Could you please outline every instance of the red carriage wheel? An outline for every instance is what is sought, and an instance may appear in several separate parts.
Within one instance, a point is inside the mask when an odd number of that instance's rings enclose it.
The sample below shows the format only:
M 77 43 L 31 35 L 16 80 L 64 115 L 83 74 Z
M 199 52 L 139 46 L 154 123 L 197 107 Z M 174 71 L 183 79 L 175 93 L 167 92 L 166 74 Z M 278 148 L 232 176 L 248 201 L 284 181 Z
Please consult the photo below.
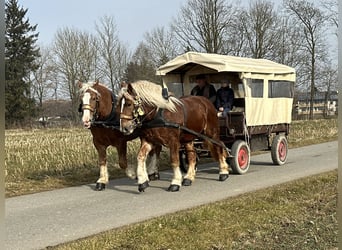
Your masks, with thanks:
M 272 142 L 271 149 L 271 155 L 273 163 L 277 165 L 282 165 L 286 162 L 288 154 L 288 143 L 286 138 L 285 135 L 277 134 L 279 135 L 276 135 Z
M 248 145 L 245 141 L 242 140 L 238 140 L 233 143 L 231 150 L 231 153 L 233 157 L 230 161 L 230 164 L 232 169 L 234 173 L 239 174 L 244 174 L 248 171 L 250 164 L 250 149 Z

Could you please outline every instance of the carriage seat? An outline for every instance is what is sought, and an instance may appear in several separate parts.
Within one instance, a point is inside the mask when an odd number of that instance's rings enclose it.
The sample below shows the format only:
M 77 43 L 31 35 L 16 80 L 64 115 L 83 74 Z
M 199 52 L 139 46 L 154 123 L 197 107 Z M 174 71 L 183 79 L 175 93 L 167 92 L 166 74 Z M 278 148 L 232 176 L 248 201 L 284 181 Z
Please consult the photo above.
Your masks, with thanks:
M 244 112 L 245 110 L 245 99 L 243 98 L 235 98 L 233 102 L 233 107 L 231 111 L 229 112 Z M 218 117 L 222 117 L 222 112 L 218 111 L 217 115 Z

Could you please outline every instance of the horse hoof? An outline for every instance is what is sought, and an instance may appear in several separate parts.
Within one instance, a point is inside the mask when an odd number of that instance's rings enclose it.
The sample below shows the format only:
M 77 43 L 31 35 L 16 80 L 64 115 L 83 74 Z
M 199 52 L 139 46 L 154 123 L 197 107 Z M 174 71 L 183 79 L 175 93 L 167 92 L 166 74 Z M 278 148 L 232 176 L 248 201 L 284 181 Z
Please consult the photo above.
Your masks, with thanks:
M 192 184 L 192 180 L 188 179 L 184 179 L 182 183 L 183 186 L 191 186 Z
M 219 177 L 219 181 L 225 181 L 227 178 L 228 180 L 229 174 L 220 174 Z
M 139 184 L 138 189 L 139 192 L 144 192 L 147 187 L 149 187 L 148 181 L 143 182 L 145 183 Z
M 159 180 L 160 178 L 160 176 L 158 172 L 155 172 L 155 173 L 148 175 L 149 179 L 149 180 L 154 181 L 155 180 Z
M 175 192 L 179 191 L 180 187 L 181 186 L 173 184 L 171 185 L 170 185 L 168 189 L 166 190 L 170 192 Z
M 101 183 L 96 183 L 95 191 L 101 191 L 105 189 L 106 185 L 107 184 Z

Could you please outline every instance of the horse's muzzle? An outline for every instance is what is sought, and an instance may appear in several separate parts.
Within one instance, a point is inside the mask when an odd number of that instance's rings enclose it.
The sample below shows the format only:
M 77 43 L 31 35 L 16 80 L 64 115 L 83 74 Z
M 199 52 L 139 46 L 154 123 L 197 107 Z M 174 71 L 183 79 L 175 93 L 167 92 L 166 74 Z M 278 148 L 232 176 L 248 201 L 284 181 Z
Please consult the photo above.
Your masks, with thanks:
M 89 121 L 84 121 L 83 124 L 85 128 L 89 129 L 91 126 L 91 122 Z
M 126 127 L 120 128 L 120 131 L 125 135 L 129 135 L 133 133 L 134 129 L 130 126 L 128 127 Z

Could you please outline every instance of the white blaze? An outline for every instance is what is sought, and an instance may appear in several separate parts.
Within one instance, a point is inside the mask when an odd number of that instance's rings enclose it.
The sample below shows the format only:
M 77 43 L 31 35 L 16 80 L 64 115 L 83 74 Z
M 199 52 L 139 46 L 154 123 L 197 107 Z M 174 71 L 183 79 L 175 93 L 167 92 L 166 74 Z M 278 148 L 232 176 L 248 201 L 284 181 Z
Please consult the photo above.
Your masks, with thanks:
M 90 127 L 90 123 L 91 117 L 90 110 L 86 109 L 84 111 L 83 109 L 83 114 L 82 119 L 84 126 L 88 128 Z M 86 93 L 88 92 L 84 93 L 82 100 L 83 105 L 89 105 L 90 103 L 90 93 Z
M 121 101 L 121 106 L 120 113 L 124 112 L 123 111 L 124 106 L 125 102 L 125 98 L 123 97 Z M 123 131 L 122 124 L 122 120 L 120 115 L 120 129 L 121 133 Z

